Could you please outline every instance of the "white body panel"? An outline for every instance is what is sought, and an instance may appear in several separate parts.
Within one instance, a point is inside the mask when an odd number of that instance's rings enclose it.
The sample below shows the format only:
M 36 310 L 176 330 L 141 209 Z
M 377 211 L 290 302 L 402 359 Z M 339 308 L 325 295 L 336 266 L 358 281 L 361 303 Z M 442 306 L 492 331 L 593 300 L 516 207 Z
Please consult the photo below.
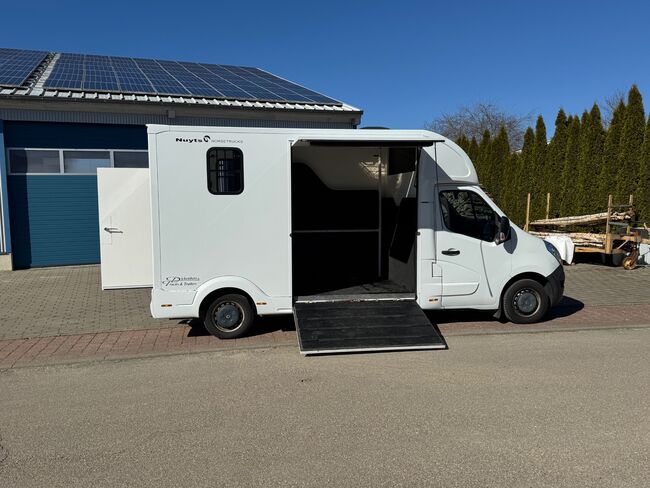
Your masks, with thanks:
M 557 261 L 545 250 L 543 242 L 513 226 L 513 238 L 501 246 L 448 232 L 442 223 L 438 193 L 440 188 L 468 188 L 482 196 L 498 215 L 504 215 L 479 187 L 475 170 L 467 155 L 454 143 L 437 134 L 426 131 L 368 130 L 199 128 L 150 125 L 149 130 L 149 148 L 151 176 L 154 267 L 151 309 L 155 317 L 198 317 L 202 301 L 211 292 L 225 288 L 241 289 L 253 299 L 259 314 L 290 313 L 292 309 L 291 216 L 291 147 L 305 141 L 365 141 L 368 147 L 389 145 L 387 141 L 416 141 L 435 144 L 422 148 L 418 168 L 418 232 L 416 246 L 416 296 L 421 308 L 465 308 L 496 309 L 504 286 L 516 273 L 533 272 L 548 277 L 557 267 Z M 243 152 L 244 190 L 239 195 L 213 195 L 206 188 L 206 153 L 212 147 L 238 148 Z M 315 167 L 322 180 L 331 179 L 336 170 L 334 164 Z M 441 251 L 450 247 L 461 249 L 461 262 L 442 255 Z M 363 181 L 345 181 L 343 186 L 358 187 Z
M 99 168 L 97 172 L 100 228 L 101 277 L 102 289 L 149 287 L 153 284 L 152 254 L 150 177 L 148 169 L 113 168 Z

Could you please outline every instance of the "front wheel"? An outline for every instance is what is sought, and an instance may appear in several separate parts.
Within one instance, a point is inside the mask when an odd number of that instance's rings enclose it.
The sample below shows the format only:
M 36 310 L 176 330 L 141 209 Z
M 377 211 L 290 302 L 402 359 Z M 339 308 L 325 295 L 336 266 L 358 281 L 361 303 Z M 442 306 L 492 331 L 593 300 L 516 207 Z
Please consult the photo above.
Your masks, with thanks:
M 550 300 L 543 285 L 536 281 L 531 279 L 521 279 L 510 285 L 504 294 L 503 299 L 503 309 L 506 316 L 511 322 L 518 324 L 529 324 L 538 322 L 547 314 L 550 304 Z
M 254 315 L 253 309 L 247 297 L 237 294 L 228 294 L 215 298 L 207 308 L 204 317 L 204 327 L 214 336 L 224 339 L 229 339 L 241 337 L 249 330 L 253 323 Z

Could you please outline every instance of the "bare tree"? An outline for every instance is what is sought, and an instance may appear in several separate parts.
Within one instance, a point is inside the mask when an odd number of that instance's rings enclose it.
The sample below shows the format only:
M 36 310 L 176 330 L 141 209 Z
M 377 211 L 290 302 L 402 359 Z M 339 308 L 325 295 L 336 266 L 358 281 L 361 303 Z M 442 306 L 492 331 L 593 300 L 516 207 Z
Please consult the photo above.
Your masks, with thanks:
M 455 113 L 444 113 L 426 125 L 426 128 L 446 136 L 453 140 L 457 140 L 462 135 L 470 139 L 474 137 L 479 142 L 486 128 L 493 136 L 497 134 L 501 127 L 505 127 L 509 138 L 510 144 L 513 149 L 520 149 L 523 144 L 523 136 L 525 129 L 532 121 L 532 116 L 529 114 L 522 116 L 507 113 L 491 103 L 480 102 L 470 106 L 461 106 Z
M 620 102 L 625 102 L 626 96 L 625 91 L 621 90 L 617 90 L 610 96 L 605 99 L 603 103 L 602 118 L 604 126 L 608 127 L 611 122 L 612 117 L 614 111 Z

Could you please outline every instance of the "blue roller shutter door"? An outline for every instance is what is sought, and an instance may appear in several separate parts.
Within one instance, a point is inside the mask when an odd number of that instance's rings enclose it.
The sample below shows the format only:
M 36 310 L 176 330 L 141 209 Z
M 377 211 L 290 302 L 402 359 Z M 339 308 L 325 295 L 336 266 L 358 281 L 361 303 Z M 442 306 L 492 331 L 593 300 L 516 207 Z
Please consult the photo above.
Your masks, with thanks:
M 13 268 L 100 263 L 99 244 L 97 189 L 97 178 L 93 175 L 11 175 L 8 182 L 10 206 L 13 255 Z

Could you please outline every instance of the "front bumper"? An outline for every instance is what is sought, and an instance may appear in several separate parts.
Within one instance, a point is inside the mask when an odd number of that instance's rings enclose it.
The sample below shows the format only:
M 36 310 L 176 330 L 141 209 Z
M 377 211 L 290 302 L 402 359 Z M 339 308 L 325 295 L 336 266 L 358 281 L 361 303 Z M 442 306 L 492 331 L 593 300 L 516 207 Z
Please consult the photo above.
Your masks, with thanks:
M 564 293 L 565 275 L 564 270 L 562 265 L 558 265 L 558 266 L 547 278 L 546 290 L 551 302 L 551 307 L 556 306 L 560 302 L 562 298 Z

